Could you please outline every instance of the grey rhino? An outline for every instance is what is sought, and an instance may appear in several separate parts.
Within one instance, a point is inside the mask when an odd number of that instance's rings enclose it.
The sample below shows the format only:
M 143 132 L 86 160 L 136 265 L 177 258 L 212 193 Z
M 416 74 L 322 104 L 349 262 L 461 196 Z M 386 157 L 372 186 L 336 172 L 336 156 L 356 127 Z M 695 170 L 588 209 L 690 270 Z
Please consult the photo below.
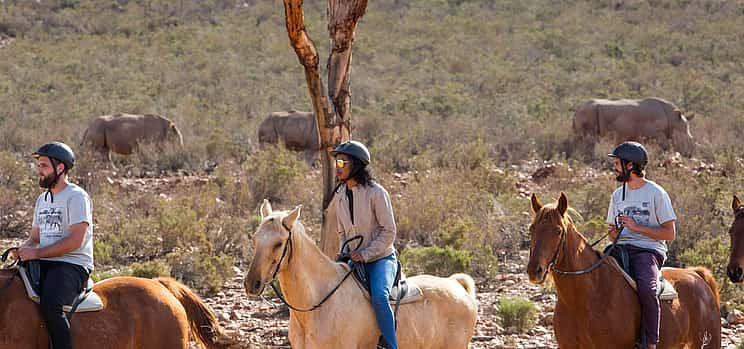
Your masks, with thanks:
M 171 120 L 162 116 L 150 114 L 141 115 L 125 114 L 118 114 L 99 116 L 90 123 L 83 136 L 82 145 L 87 145 L 99 154 L 102 160 L 110 162 L 110 152 L 127 155 L 132 154 L 139 144 L 144 142 L 158 144 L 173 142 L 182 146 L 183 141 L 181 132 Z
M 624 99 L 615 100 L 599 99 L 593 99 L 579 106 L 574 114 L 573 125 L 574 135 L 585 143 L 593 145 L 601 137 L 608 137 L 616 143 L 628 140 L 653 140 L 665 148 L 671 146 L 685 156 L 690 156 L 694 150 L 695 143 L 690 132 L 689 121 L 693 119 L 694 115 L 685 116 L 674 104 L 659 98 L 647 98 L 642 100 Z
M 320 149 L 320 141 L 316 125 L 316 120 L 312 112 L 306 112 L 292 110 L 284 112 L 274 112 L 269 114 L 261 123 L 258 130 L 258 136 L 259 142 L 275 144 L 281 141 L 291 150 L 304 152 L 305 161 L 310 165 L 314 163 Z

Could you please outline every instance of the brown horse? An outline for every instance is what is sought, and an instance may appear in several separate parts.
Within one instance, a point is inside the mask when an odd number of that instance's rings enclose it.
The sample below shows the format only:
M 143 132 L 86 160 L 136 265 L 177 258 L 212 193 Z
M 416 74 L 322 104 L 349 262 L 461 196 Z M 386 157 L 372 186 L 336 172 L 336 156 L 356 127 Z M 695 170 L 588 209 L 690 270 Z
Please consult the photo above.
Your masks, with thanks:
M 530 231 L 531 236 L 530 257 L 527 270 L 531 283 L 543 283 L 549 272 L 554 280 L 558 297 L 554 317 L 554 332 L 560 347 L 577 349 L 590 348 L 614 348 L 621 349 L 634 348 L 639 335 L 640 321 L 640 307 L 637 294 L 619 273 L 607 263 L 599 263 L 596 269 L 581 275 L 561 275 L 554 271 L 575 271 L 586 270 L 600 260 L 600 253 L 592 249 L 585 237 L 578 232 L 567 212 L 569 208 L 566 195 L 562 192 L 557 204 L 542 205 L 536 196 L 532 194 L 532 209 L 535 215 Z M 685 269 L 667 268 L 662 269 L 663 276 L 673 284 L 679 295 L 674 301 L 661 301 L 660 342 L 656 348 L 680 348 L 701 349 L 721 348 L 721 327 L 717 286 L 711 272 L 703 267 Z
M 732 207 L 735 219 L 730 229 L 729 233 L 731 241 L 731 251 L 729 263 L 727 270 L 727 274 L 732 282 L 737 283 L 744 281 L 744 207 L 738 197 L 734 195 L 732 203 Z
M 208 349 L 225 348 L 238 348 L 238 343 L 223 332 L 210 308 L 194 293 L 184 285 L 170 278 L 147 279 L 128 277 L 117 277 L 98 282 L 93 289 L 100 296 L 105 308 L 97 312 L 76 313 L 72 318 L 71 327 L 74 348 L 83 349 L 183 349 L 188 348 L 190 333 Z M 0 269 L 0 348 L 31 349 L 48 349 L 48 335 L 37 304 L 28 298 L 17 269 Z

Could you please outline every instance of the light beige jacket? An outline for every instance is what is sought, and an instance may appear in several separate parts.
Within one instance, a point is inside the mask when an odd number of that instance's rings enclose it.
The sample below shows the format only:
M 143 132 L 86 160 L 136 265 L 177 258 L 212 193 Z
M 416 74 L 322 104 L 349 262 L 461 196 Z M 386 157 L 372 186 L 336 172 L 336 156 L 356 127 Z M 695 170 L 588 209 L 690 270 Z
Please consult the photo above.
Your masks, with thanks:
M 353 195 L 354 223 L 352 223 L 346 191 L 346 185 L 341 185 L 334 195 L 338 228 L 339 239 L 340 243 L 339 250 L 345 241 L 358 235 L 363 236 L 363 241 L 358 251 L 363 257 L 365 262 L 371 262 L 389 255 L 395 252 L 393 245 L 396 235 L 396 228 L 392 206 L 388 192 L 375 181 L 367 186 L 357 185 L 351 188 Z M 348 248 L 352 249 L 356 248 L 357 240 L 349 243 Z

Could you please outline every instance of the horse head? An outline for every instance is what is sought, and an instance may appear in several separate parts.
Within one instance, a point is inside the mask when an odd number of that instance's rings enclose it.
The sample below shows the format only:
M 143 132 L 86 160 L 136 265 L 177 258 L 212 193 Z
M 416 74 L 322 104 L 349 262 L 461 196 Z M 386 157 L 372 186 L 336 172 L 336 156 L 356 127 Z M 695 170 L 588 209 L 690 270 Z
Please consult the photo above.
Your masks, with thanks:
M 561 193 L 559 200 L 555 203 L 543 205 L 539 200 L 535 194 L 532 194 L 531 201 L 532 210 L 535 215 L 532 223 L 529 228 L 530 232 L 530 253 L 527 271 L 530 281 L 539 284 L 544 282 L 551 267 L 557 260 L 562 248 L 562 242 L 564 241 L 566 232 L 570 223 L 570 219 L 566 215 L 569 209 L 567 197 L 565 193 Z
M 260 210 L 262 222 L 253 236 L 254 257 L 244 281 L 246 293 L 253 296 L 260 295 L 267 284 L 273 281 L 277 274 L 286 267 L 292 257 L 292 232 L 299 233 L 304 232 L 304 228 L 298 219 L 301 211 L 301 204 L 291 211 L 273 211 L 268 200 L 264 200 Z
M 744 207 L 738 197 L 734 195 L 732 203 L 732 207 L 735 219 L 729 231 L 731 242 L 731 251 L 729 263 L 727 270 L 727 274 L 732 282 L 737 283 L 744 281 Z

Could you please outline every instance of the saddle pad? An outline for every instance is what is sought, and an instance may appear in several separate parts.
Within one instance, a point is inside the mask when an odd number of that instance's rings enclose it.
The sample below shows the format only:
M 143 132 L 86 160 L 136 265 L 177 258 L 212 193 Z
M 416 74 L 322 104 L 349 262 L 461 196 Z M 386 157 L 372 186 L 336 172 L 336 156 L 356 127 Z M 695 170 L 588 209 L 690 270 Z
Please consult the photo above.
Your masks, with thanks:
M 419 286 L 406 280 L 402 280 L 401 284 L 405 283 L 407 286 L 407 290 L 399 304 L 413 303 L 418 301 L 423 300 L 423 292 Z M 398 301 L 397 302 L 398 295 L 401 291 L 397 285 L 391 289 L 389 298 L 391 305 L 395 305 Z M 370 300 L 369 292 L 366 289 L 356 278 L 352 277 L 358 287 L 362 290 L 364 295 L 367 300 Z M 350 270 L 349 266 L 344 263 L 342 264 L 347 270 Z
M 657 296 L 659 300 L 673 300 L 678 298 L 678 294 L 671 283 L 667 280 L 661 277 L 661 282 L 657 288 Z M 637 287 L 636 283 L 631 276 L 626 273 L 619 265 L 615 259 L 616 258 L 607 258 L 604 260 L 624 277 L 624 278 L 637 293 Z M 664 271 L 664 268 L 660 269 Z
M 104 309 L 104 305 L 101 299 L 95 292 L 91 291 L 78 307 L 75 312 L 77 313 L 97 311 Z M 23 267 L 19 266 L 19 271 L 25 287 L 28 297 L 33 301 L 38 304 L 40 301 L 38 294 L 34 291 Z M 92 280 L 89 278 L 85 289 L 92 288 L 94 284 Z M 68 312 L 72 309 L 72 305 L 63 305 L 63 311 Z

